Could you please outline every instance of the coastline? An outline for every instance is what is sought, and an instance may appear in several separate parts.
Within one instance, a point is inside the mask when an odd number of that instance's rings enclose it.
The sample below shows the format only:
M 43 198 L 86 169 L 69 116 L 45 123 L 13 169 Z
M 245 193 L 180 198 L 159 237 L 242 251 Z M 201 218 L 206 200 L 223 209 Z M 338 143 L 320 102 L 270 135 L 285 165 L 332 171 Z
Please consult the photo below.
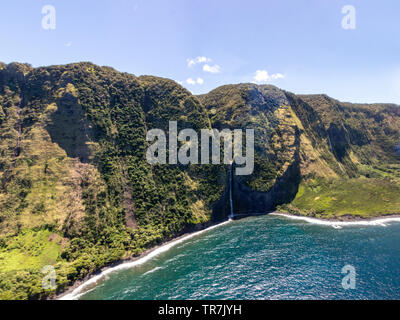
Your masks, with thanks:
M 330 226 L 334 228 L 339 229 L 346 226 L 386 226 L 386 223 L 393 222 L 400 222 L 400 214 L 393 214 L 381 216 L 370 218 L 363 218 L 358 216 L 354 216 L 348 215 L 349 216 L 344 216 L 342 220 L 336 219 L 323 219 L 311 217 L 297 215 L 286 213 L 278 212 L 274 212 L 269 214 L 271 215 L 284 217 L 295 220 L 299 220 L 313 224 L 323 225 Z
M 137 256 L 126 259 L 122 259 L 110 265 L 103 267 L 91 274 L 80 280 L 76 280 L 72 285 L 68 287 L 63 291 L 48 298 L 52 300 L 75 300 L 84 294 L 90 291 L 104 278 L 111 273 L 121 270 L 129 269 L 142 264 L 164 252 L 189 239 L 205 232 L 229 223 L 232 220 L 227 220 L 206 226 L 200 230 L 188 232 L 172 239 L 167 240 L 160 244 L 144 251 Z
M 95 288 L 100 281 L 108 275 L 119 270 L 129 269 L 142 264 L 181 243 L 191 238 L 218 227 L 227 224 L 233 220 L 227 220 L 213 224 L 199 226 L 202 229 L 187 232 L 177 237 L 168 240 L 158 245 L 144 251 L 137 256 L 131 257 L 126 259 L 122 259 L 104 267 L 80 280 L 76 280 L 73 284 L 60 293 L 49 297 L 49 299 L 58 300 L 76 300 L 81 296 Z M 258 215 L 268 215 L 284 217 L 289 219 L 307 222 L 307 223 L 328 226 L 338 229 L 348 226 L 381 226 L 385 227 L 388 222 L 400 222 L 400 214 L 393 214 L 384 216 L 380 216 L 368 219 L 357 216 L 344 216 L 345 220 L 333 219 L 322 219 L 311 217 L 303 216 L 280 212 L 257 214 Z M 249 215 L 249 217 L 257 215 Z

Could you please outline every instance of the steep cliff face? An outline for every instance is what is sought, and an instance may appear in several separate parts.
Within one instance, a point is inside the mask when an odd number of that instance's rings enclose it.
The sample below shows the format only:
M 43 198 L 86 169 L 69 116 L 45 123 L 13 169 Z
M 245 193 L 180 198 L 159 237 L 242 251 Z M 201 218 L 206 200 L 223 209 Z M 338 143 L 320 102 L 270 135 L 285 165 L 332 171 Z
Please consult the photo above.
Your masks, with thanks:
M 322 178 L 319 172 L 302 173 L 303 180 L 296 198 L 290 205 L 285 205 L 286 209 L 293 212 L 330 218 L 350 215 L 365 217 L 399 213 L 399 181 L 400 175 L 399 156 L 396 152 L 396 146 L 400 138 L 400 106 L 377 104 L 367 105 L 343 103 L 323 95 L 298 96 L 299 101 L 311 108 L 317 116 L 311 123 L 318 124 L 326 139 L 315 140 L 319 149 L 329 147 L 329 152 L 322 152 L 326 162 L 338 177 Z M 308 130 L 308 135 L 313 134 Z
M 212 216 L 213 206 L 222 196 L 226 182 L 225 167 L 219 166 L 149 165 L 145 155 L 148 145 L 146 134 L 151 128 L 168 129 L 168 121 L 178 121 L 178 128 L 209 128 L 208 114 L 197 98 L 171 80 L 152 77 L 138 77 L 88 63 L 32 69 L 29 65 L 14 64 L 3 65 L 0 74 L 0 142 L 1 146 L 0 173 L 0 233 L 1 241 L 0 264 L 0 297 L 11 298 L 41 297 L 47 293 L 41 288 L 41 266 L 54 265 L 57 275 L 57 283 L 60 288 L 110 262 L 136 254 L 195 225 L 218 219 L 218 215 Z M 21 280 L 28 287 L 16 289 Z
M 366 105 L 342 103 L 323 95 L 295 95 L 272 86 L 257 86 L 252 83 L 219 87 L 208 94 L 198 97 L 209 111 L 213 125 L 219 128 L 252 128 L 256 131 L 255 142 L 256 153 L 254 174 L 246 177 L 234 177 L 233 200 L 236 214 L 258 213 L 278 209 L 292 213 L 309 215 L 324 218 L 338 218 L 349 215 L 368 217 L 380 215 L 399 213 L 399 198 L 400 159 L 397 150 L 400 137 L 400 106 L 378 104 Z
M 273 86 L 259 86 L 251 84 L 242 84 L 238 85 L 229 85 L 218 88 L 208 94 L 198 97 L 209 111 L 213 126 L 221 130 L 225 128 L 236 129 L 254 129 L 255 136 L 254 149 L 255 147 L 254 173 L 248 176 L 235 176 L 233 180 L 233 203 L 235 214 L 261 213 L 273 210 L 281 203 L 291 202 L 296 194 L 300 175 L 300 132 L 297 124 L 298 120 L 294 113 L 284 92 Z
M 56 269 L 57 291 L 111 262 L 137 254 L 162 241 L 203 224 L 226 219 L 229 213 L 229 165 L 150 165 L 146 159 L 146 133 L 152 129 L 163 129 L 168 135 L 169 121 L 177 121 L 178 130 L 192 128 L 198 131 L 206 128 L 255 129 L 255 154 L 253 175 L 233 177 L 233 203 L 236 214 L 262 213 L 278 209 L 294 213 L 327 218 L 351 214 L 365 217 L 397 213 L 400 205 L 400 107 L 393 105 L 355 105 L 342 103 L 322 95 L 300 96 L 283 91 L 273 86 L 259 86 L 252 84 L 229 85 L 218 88 L 206 95 L 196 97 L 173 81 L 150 76 L 139 77 L 87 63 L 36 68 L 16 63 L 0 65 L 0 298 L 42 298 L 56 291 L 42 288 L 42 266 L 51 265 Z

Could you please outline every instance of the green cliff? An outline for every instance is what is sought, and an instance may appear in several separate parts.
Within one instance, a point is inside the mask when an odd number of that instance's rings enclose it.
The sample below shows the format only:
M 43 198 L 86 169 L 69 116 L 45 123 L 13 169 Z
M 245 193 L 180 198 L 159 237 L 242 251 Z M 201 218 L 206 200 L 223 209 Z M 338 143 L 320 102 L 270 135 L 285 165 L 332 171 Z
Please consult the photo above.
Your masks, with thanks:
M 255 129 L 255 167 L 252 175 L 233 177 L 233 198 L 235 213 L 248 214 L 277 210 L 323 218 L 370 217 L 400 213 L 400 107 L 395 105 L 363 105 L 342 103 L 323 95 L 300 96 L 289 93 L 272 86 L 259 86 L 252 84 L 227 85 L 197 97 L 171 80 L 148 76 L 139 77 L 89 63 L 33 68 L 28 65 L 15 63 L 0 65 L 0 299 L 40 299 L 61 291 L 74 282 L 113 262 L 137 255 L 149 248 L 178 235 L 226 218 L 228 214 L 229 165 L 150 165 L 146 160 L 146 133 L 153 128 L 168 130 L 168 121 L 177 121 L 178 128 Z M 55 269 L 57 290 L 45 290 L 42 286 L 42 268 L 51 264 Z

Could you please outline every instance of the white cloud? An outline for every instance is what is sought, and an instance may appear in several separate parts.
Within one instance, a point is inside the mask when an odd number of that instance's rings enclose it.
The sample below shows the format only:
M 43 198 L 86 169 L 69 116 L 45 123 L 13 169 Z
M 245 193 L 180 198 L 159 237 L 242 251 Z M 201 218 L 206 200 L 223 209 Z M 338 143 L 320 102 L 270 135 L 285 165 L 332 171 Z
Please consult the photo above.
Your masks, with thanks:
M 187 84 L 191 85 L 195 85 L 196 83 L 196 81 L 191 78 L 188 78 L 186 81 Z
M 219 67 L 221 66 L 214 64 L 216 65 L 211 66 L 207 64 L 206 63 L 203 67 L 203 71 L 206 72 L 212 73 L 216 74 L 214 73 L 219 73 L 221 68 Z
M 284 75 L 280 73 L 272 74 L 270 75 L 267 70 L 257 70 L 253 79 L 254 81 L 254 83 L 263 83 L 268 82 L 270 81 L 284 78 Z
M 69 43 L 65 43 L 66 48 L 67 47 L 71 47 L 72 45 L 72 41 L 67 42 Z
M 188 68 L 189 67 L 191 67 L 197 64 L 199 64 L 209 62 L 211 61 L 211 59 L 203 56 L 198 56 L 198 57 L 191 59 L 187 59 Z
M 204 82 L 205 81 L 201 78 L 197 78 L 196 80 L 191 78 L 188 78 L 186 81 L 187 84 L 190 85 L 195 85 L 197 84 L 202 85 Z

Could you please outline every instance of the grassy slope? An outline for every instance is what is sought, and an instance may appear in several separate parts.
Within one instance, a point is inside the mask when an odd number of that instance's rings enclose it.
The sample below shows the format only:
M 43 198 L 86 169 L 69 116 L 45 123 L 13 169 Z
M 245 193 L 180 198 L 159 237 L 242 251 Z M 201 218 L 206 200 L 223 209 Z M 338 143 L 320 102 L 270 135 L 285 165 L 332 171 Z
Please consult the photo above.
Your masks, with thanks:
M 290 204 L 282 206 L 280 210 L 294 214 L 304 215 L 330 219 L 347 217 L 351 216 L 365 218 L 371 218 L 379 216 L 395 214 L 400 214 L 400 184 L 396 184 L 387 179 L 370 179 L 363 177 L 358 178 L 348 179 L 323 180 L 311 179 L 301 184 L 297 195 L 294 201 Z
M 53 264 L 60 259 L 60 247 L 62 238 L 59 235 L 48 230 L 41 230 L 37 231 L 31 230 L 25 230 L 15 237 L 6 240 L 7 250 L 0 251 L 0 269 L 4 272 L 19 270 L 34 269 L 41 265 L 49 265 Z

